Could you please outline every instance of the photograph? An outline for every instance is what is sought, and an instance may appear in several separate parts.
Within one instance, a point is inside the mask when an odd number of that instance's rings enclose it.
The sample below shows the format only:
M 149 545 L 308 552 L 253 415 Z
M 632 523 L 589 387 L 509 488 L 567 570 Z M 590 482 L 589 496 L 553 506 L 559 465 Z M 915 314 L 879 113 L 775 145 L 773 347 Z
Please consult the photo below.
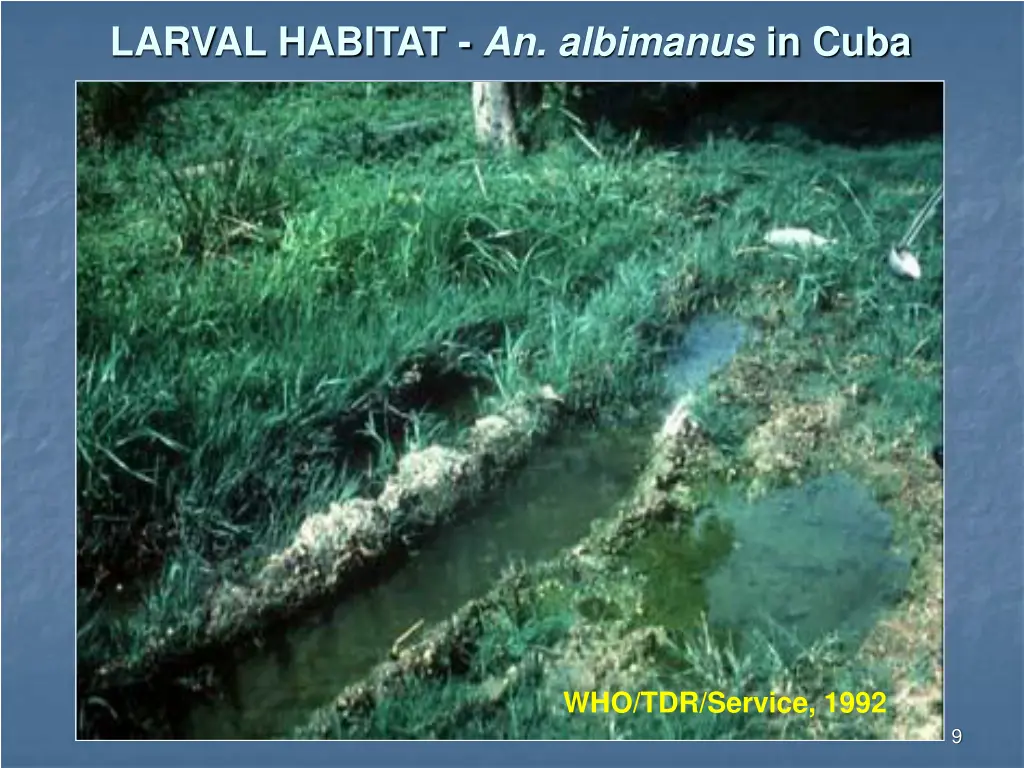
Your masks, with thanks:
M 213 82 L 79 81 L 76 86 L 77 738 L 93 740 L 939 740 L 943 738 L 943 452 L 944 82 Z

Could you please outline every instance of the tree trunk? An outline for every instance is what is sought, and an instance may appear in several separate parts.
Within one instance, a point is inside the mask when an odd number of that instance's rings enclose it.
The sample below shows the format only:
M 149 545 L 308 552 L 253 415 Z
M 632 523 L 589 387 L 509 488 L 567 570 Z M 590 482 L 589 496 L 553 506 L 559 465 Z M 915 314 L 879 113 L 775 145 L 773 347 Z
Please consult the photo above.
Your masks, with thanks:
M 525 119 L 528 113 L 540 106 L 543 95 L 543 83 L 474 82 L 472 86 L 472 98 L 476 138 L 482 145 L 501 150 L 521 150 L 527 147 L 528 141 Z

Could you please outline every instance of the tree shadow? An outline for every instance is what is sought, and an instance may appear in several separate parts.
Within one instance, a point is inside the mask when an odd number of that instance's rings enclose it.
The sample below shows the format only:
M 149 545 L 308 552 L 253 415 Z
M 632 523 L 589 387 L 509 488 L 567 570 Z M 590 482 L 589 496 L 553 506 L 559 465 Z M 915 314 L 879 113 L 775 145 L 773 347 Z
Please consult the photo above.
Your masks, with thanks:
M 594 83 L 579 88 L 570 108 L 588 124 L 618 133 L 631 134 L 639 131 L 648 145 L 677 146 L 700 142 L 710 135 L 731 134 L 752 142 L 774 140 L 781 131 L 798 132 L 810 141 L 859 147 L 941 137 L 943 128 L 943 86 L 941 82 L 912 83 L 888 82 L 840 83 L 712 83 L 701 83 L 695 90 L 689 83 Z

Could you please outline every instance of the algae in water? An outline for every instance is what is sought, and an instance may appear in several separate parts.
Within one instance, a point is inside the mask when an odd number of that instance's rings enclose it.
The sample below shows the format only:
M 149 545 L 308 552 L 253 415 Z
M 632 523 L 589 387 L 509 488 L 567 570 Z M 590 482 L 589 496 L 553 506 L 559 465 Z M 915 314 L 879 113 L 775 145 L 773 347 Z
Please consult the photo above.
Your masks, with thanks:
M 754 502 L 729 497 L 713 513 L 732 529 L 732 553 L 707 578 L 710 623 L 744 631 L 754 629 L 776 636 L 779 630 L 804 646 L 831 632 L 851 641 L 861 637 L 873 625 L 880 610 L 898 600 L 909 576 L 909 561 L 892 550 L 893 532 L 890 514 L 879 506 L 864 486 L 844 474 L 827 474 L 801 486 L 777 491 Z
M 733 635 L 741 645 L 755 631 L 767 636 L 782 651 L 804 647 L 833 632 L 841 640 L 855 641 L 873 625 L 880 610 L 898 600 L 909 576 L 909 561 L 892 550 L 893 533 L 890 515 L 876 503 L 866 488 L 846 475 L 832 473 L 800 486 L 777 491 L 751 502 L 736 490 L 722 489 L 710 495 L 715 501 L 692 524 L 649 535 L 631 554 L 632 566 L 646 576 L 645 602 L 648 620 L 672 630 L 685 632 L 698 627 L 703 613 L 716 633 Z

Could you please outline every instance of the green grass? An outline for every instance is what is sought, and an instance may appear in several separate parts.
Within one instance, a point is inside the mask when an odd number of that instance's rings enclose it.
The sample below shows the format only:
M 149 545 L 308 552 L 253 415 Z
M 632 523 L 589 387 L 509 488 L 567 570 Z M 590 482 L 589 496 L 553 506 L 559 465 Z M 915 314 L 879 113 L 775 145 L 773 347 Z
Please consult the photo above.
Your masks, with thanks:
M 552 384 L 579 411 L 642 400 L 650 393 L 665 328 L 701 309 L 726 309 L 768 331 L 758 354 L 768 379 L 791 373 L 795 396 L 809 399 L 854 385 L 864 394 L 857 427 L 880 444 L 912 427 L 922 446 L 939 435 L 941 338 L 941 235 L 933 221 L 915 245 L 926 275 L 919 283 L 896 282 L 882 259 L 942 176 L 941 138 L 857 150 L 808 140 L 744 141 L 720 132 L 673 151 L 607 134 L 590 147 L 559 128 L 554 100 L 542 116 L 554 140 L 528 157 L 487 157 L 475 150 L 465 84 L 315 84 L 275 86 L 203 85 L 152 107 L 134 140 L 79 149 L 78 290 L 79 663 L 90 665 L 138 653 L 153 633 L 187 632 L 199 622 L 200 599 L 210 584 L 247 573 L 255 559 L 286 542 L 308 510 L 377 487 L 406 442 L 453 438 L 460 428 L 432 398 L 405 397 L 399 382 L 414 360 L 483 392 L 482 412 L 536 384 Z M 722 449 L 742 466 L 742 444 L 771 404 L 750 392 L 704 403 L 702 417 Z M 795 254 L 760 247 L 770 226 L 807 226 L 840 242 L 831 248 Z M 503 710 L 498 721 L 460 725 L 460 734 L 541 732 Z M 582 717 L 573 729 L 607 728 Z M 429 689 L 425 701 L 459 694 Z M 542 705 L 514 698 L 523 713 Z M 403 733 L 418 726 L 397 714 Z M 674 720 L 654 728 L 691 727 Z

